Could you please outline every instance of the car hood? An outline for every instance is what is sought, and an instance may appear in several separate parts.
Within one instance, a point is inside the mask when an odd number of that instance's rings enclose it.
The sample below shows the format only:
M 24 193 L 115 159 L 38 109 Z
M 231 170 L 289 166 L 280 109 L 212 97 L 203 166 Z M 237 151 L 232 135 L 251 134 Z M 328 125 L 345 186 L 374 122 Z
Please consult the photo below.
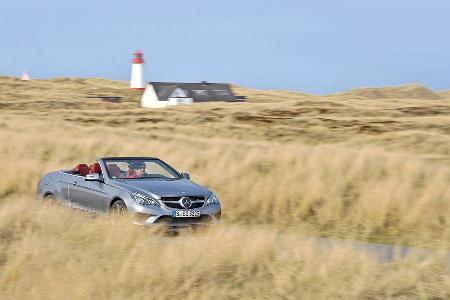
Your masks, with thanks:
M 142 179 L 123 180 L 117 179 L 119 180 L 114 180 L 114 184 L 126 189 L 131 192 L 147 193 L 154 197 L 155 195 L 161 197 L 193 196 L 206 196 L 210 193 L 207 189 L 187 179 L 173 180 Z

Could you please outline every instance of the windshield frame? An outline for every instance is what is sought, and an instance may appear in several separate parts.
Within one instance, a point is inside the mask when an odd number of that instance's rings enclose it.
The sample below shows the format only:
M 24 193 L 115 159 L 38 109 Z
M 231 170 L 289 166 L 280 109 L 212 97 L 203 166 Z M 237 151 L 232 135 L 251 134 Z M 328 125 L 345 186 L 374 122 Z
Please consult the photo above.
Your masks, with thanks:
M 148 179 L 153 180 L 157 179 L 168 180 L 178 180 L 183 178 L 181 174 L 175 169 L 167 163 L 160 159 L 159 158 L 151 157 L 109 157 L 107 158 L 102 158 L 105 168 L 105 172 L 109 179 L 116 180 L 137 180 Z M 146 162 L 151 162 L 153 161 L 159 163 L 164 166 L 170 171 L 168 172 L 173 174 L 175 178 L 171 178 L 163 176 L 164 175 L 152 177 L 151 176 L 147 177 L 131 178 L 115 178 L 111 177 L 108 169 L 107 164 L 113 162 L 127 162 L 131 160 L 138 161 L 140 160 Z

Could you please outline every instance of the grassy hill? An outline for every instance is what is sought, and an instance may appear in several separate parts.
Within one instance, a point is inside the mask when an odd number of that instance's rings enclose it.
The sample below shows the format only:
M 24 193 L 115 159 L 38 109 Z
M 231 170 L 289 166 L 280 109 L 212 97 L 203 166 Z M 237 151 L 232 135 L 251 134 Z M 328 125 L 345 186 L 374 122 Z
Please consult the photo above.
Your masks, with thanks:
M 443 91 L 437 93 L 441 96 L 441 97 L 446 99 L 450 99 L 450 90 L 448 91 Z
M 423 100 L 427 99 L 432 100 L 442 99 L 441 95 L 432 91 L 424 86 L 411 84 L 407 84 L 405 85 L 391 87 L 369 88 L 357 88 L 347 92 L 335 94 L 336 95 L 344 96 L 348 98 L 367 99 L 419 99 Z
M 323 253 L 312 245 L 302 243 L 301 236 L 325 236 L 446 249 L 450 249 L 450 103 L 445 92 L 438 93 L 417 85 L 371 89 L 356 89 L 348 92 L 322 96 L 288 91 L 265 91 L 233 86 L 236 94 L 247 96 L 247 103 L 207 103 L 161 109 L 139 109 L 140 92 L 129 90 L 127 82 L 104 79 L 62 78 L 24 82 L 11 77 L 0 77 L 0 148 L 2 168 L 7 172 L 0 180 L 0 294 L 7 298 L 89 298 L 116 299 L 145 297 L 226 298 L 298 298 L 381 298 L 398 297 L 449 298 L 450 282 L 445 263 L 437 256 L 427 260 L 411 260 L 382 264 L 344 247 Z M 117 155 L 157 155 L 181 171 L 189 170 L 194 181 L 208 186 L 217 192 L 223 206 L 223 224 L 208 231 L 171 238 L 121 222 L 110 224 L 108 217 L 96 217 L 62 209 L 40 208 L 34 204 L 33 197 L 38 179 L 44 172 L 73 166 L 81 162 L 92 162 L 99 157 Z M 102 102 L 93 96 L 121 96 L 121 103 Z

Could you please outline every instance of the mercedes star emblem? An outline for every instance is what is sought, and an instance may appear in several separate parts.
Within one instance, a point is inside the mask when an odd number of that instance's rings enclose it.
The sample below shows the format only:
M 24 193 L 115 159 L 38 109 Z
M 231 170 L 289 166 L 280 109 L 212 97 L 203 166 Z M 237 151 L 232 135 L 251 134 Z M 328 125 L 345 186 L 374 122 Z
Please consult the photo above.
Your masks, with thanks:
M 188 197 L 181 197 L 179 201 L 180 204 L 183 208 L 188 209 L 191 207 L 192 203 L 190 198 Z

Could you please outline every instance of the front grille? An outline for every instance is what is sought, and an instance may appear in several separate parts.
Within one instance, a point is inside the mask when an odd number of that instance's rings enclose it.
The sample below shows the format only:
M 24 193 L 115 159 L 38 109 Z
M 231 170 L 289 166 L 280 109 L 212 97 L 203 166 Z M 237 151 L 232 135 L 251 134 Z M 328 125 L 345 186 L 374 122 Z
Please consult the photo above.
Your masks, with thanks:
M 185 208 L 181 206 L 178 202 L 165 202 L 163 201 L 166 206 L 170 208 L 181 209 L 185 209 Z M 201 208 L 204 204 L 203 200 L 202 202 L 194 203 L 192 203 L 190 208 L 188 209 L 192 209 Z
M 165 205 L 170 208 L 179 209 L 186 209 L 180 205 L 179 201 L 181 197 L 162 197 L 161 199 L 164 204 Z M 197 209 L 203 207 L 204 203 L 204 197 L 202 196 L 188 196 L 191 200 L 192 201 L 198 201 L 200 202 L 192 203 L 190 208 L 188 209 Z

